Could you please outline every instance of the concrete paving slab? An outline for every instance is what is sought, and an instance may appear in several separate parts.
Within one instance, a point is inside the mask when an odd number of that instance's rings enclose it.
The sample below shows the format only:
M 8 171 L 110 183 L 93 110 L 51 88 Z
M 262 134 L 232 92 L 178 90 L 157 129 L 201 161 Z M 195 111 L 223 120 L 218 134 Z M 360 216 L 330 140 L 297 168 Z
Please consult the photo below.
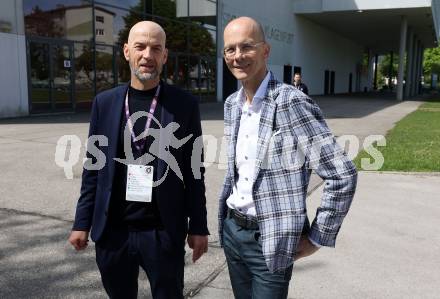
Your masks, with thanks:
M 49 215 L 66 220 L 72 220 L 73 218 L 80 185 L 79 173 L 74 180 L 67 180 L 64 175 L 63 169 L 58 167 L 54 162 L 55 146 L 50 144 L 35 142 L 19 142 L 21 143 L 5 144 L 0 145 L 0 151 L 2 155 L 0 162 L 0 169 L 7 170 L 0 177 L 1 194 L 0 199 L 0 207 L 5 208 L 14 209 L 19 211 L 40 213 L 45 215 Z
M 86 252 L 78 254 L 71 250 L 66 241 L 66 231 L 70 229 L 71 223 L 41 216 L 1 209 L 0 214 L 0 225 L 1 229 L 0 240 L 0 298 L 105 298 L 101 284 L 98 270 L 94 261 L 94 247 L 92 243 Z
M 317 298 L 325 294 L 326 298 L 437 298 L 440 282 L 440 258 L 438 254 L 440 247 L 440 236 L 438 195 L 440 191 L 440 180 L 438 176 L 373 173 L 360 172 L 359 186 L 349 214 L 341 230 L 337 246 L 335 250 L 325 248 L 310 258 L 298 261 L 297 266 L 307 270 L 309 263 L 321 263 L 320 267 L 310 271 L 297 271 L 290 291 L 292 295 L 304 298 Z M 311 212 L 318 203 L 321 190 L 317 190 L 310 198 Z
M 99 273 L 95 262 L 94 245 L 91 241 L 89 248 L 81 252 L 75 252 L 66 241 L 72 222 L 39 215 L 35 213 L 28 213 L 0 208 L 0 298 L 107 298 L 101 285 Z M 197 263 L 191 263 L 192 253 L 188 247 L 185 259 L 185 294 L 195 294 L 206 284 L 210 282 L 213 269 L 223 269 L 225 265 L 222 249 L 212 245 L 208 251 Z M 140 271 L 139 298 L 151 298 L 151 294 L 148 281 L 144 272 Z
M 440 279 L 440 257 L 438 253 L 440 249 L 440 228 L 439 223 L 440 207 L 438 201 L 440 190 L 440 176 L 427 174 L 372 173 L 360 172 L 358 189 L 350 211 L 341 229 L 335 249 L 322 248 L 313 256 L 295 262 L 293 278 L 289 290 L 289 298 L 438 298 Z M 212 282 L 207 287 L 197 298 L 230 298 L 227 289 L 229 279 L 226 269 Z M 313 218 L 315 209 L 319 205 L 322 186 L 309 197 L 309 217 Z M 214 297 L 203 297 L 208 294 Z M 218 290 L 224 290 L 223 294 Z
M 16 294 L 22 294 L 21 298 L 33 297 L 32 292 L 42 297 L 93 298 L 103 296 L 98 274 L 93 257 L 93 244 L 88 252 L 83 254 L 75 254 L 65 242 L 70 228 L 79 191 L 81 171 L 81 163 L 74 166 L 74 180 L 66 180 L 62 169 L 54 164 L 55 144 L 63 134 L 77 134 L 84 145 L 88 127 L 88 114 L 73 115 L 34 117 L 16 119 L 0 120 L 0 151 L 3 155 L 0 159 L 0 208 L 1 216 L 0 239 L 5 245 L 0 248 L 0 269 L 9 269 L 8 273 L 23 266 L 23 270 L 16 270 L 16 275 L 9 276 L 0 275 L 0 298 L 8 298 L 12 290 L 17 289 Z M 325 98 L 316 100 L 323 108 L 324 114 L 329 116 L 328 121 L 335 134 L 339 135 L 351 133 L 357 135 L 375 134 L 390 129 L 399 118 L 416 109 L 419 103 L 409 102 L 391 102 L 385 98 L 372 101 L 368 98 L 358 98 L 356 103 L 352 103 L 353 99 Z M 206 171 L 208 225 L 211 232 L 209 254 L 204 257 L 195 266 L 188 263 L 187 268 L 186 291 L 196 293 L 203 298 L 210 298 L 224 289 L 226 293 L 223 297 L 230 298 L 231 292 L 226 288 L 228 279 L 224 266 L 224 258 L 222 250 L 218 248 L 217 224 L 218 196 L 224 175 L 224 165 L 225 157 L 216 152 L 215 157 L 207 162 L 215 162 Z M 221 139 L 223 133 L 223 104 L 201 104 L 203 132 Z M 141 297 L 150 295 L 145 277 L 141 277 Z M 47 235 L 35 234 L 30 228 L 34 225 L 41 231 L 45 231 Z M 311 186 L 314 188 L 320 185 L 320 179 L 313 176 Z M 51 272 L 39 278 L 32 276 L 36 272 Z M 16 218 L 25 224 L 15 226 Z M 325 264 L 314 263 L 317 269 Z M 204 292 L 215 289 L 204 297 Z M 189 262 L 190 251 L 186 256 Z M 54 278 L 60 277 L 59 281 Z
M 220 289 L 213 287 L 206 287 L 194 298 L 200 298 L 219 299 L 230 299 L 234 298 L 234 296 L 232 290 L 228 289 Z

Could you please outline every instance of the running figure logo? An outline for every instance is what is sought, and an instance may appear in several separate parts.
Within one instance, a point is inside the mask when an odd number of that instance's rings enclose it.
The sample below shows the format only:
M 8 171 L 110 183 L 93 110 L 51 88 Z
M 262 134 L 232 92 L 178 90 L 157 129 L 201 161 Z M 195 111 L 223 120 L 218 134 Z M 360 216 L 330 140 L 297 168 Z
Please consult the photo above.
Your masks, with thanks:
M 124 131 L 124 147 L 125 159 L 118 158 L 114 158 L 115 161 L 122 163 L 128 166 L 130 164 L 138 164 L 145 165 L 151 162 L 156 158 L 160 159 L 167 164 L 166 170 L 162 177 L 153 182 L 153 187 L 159 186 L 165 179 L 170 168 L 183 182 L 183 177 L 178 164 L 175 158 L 171 153 L 170 148 L 178 149 L 186 143 L 193 135 L 191 134 L 179 140 L 175 135 L 175 133 L 180 126 L 178 123 L 174 122 L 169 123 L 166 127 L 162 127 L 161 123 L 153 116 L 151 115 L 152 120 L 158 125 L 159 129 L 151 128 L 151 127 L 135 138 L 134 141 L 136 142 L 151 135 L 154 139 L 149 149 L 139 158 L 135 159 L 132 152 L 131 141 L 131 133 L 127 124 Z M 144 111 L 140 111 L 131 115 L 133 126 L 140 117 L 148 117 L 149 113 Z

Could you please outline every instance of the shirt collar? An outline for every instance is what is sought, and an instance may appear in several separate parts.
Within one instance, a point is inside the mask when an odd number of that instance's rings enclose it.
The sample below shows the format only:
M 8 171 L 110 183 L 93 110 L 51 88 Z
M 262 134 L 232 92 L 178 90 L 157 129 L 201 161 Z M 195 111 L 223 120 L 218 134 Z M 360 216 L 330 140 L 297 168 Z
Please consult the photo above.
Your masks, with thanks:
M 261 106 L 262 101 L 264 98 L 266 94 L 269 80 L 270 80 L 271 74 L 269 70 L 263 80 L 260 84 L 252 100 L 252 105 L 248 107 L 254 111 L 258 111 Z M 241 106 L 244 108 L 248 105 L 244 105 L 246 101 L 246 99 L 243 87 L 240 88 L 239 92 L 238 97 L 241 102 Z

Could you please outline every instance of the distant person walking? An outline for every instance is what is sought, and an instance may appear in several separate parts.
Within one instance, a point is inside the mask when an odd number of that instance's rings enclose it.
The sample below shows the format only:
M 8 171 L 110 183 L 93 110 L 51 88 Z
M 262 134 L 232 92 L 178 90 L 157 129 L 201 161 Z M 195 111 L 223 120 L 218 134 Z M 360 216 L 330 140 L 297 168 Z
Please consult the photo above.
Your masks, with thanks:
M 293 82 L 293 86 L 297 89 L 301 91 L 305 94 L 308 95 L 309 93 L 308 91 L 308 87 L 302 81 L 301 74 L 299 73 L 295 73 L 294 76 Z

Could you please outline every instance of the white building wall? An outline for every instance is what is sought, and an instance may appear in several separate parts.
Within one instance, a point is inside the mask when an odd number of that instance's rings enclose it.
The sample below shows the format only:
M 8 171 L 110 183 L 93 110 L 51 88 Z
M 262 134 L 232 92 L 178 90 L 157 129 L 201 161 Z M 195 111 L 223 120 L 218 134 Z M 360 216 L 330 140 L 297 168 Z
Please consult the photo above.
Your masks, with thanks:
M 431 0 L 292 0 L 294 8 L 298 13 L 313 13 L 337 11 L 375 10 L 382 9 L 401 9 L 406 8 L 429 7 L 431 6 Z M 432 0 L 434 2 L 438 0 Z
M 356 91 L 356 78 L 357 64 L 361 63 L 363 51 L 362 47 L 349 40 L 318 25 L 302 17 L 296 16 L 295 21 L 294 64 L 302 67 L 302 73 L 303 81 L 308 85 L 310 94 L 324 94 L 324 86 L 325 70 L 335 71 L 335 93 L 347 93 L 349 88 L 349 74 L 353 73 L 353 79 L 352 83 L 353 91 Z
M 284 65 L 298 66 L 302 68 L 303 81 L 308 85 L 310 94 L 317 95 L 324 93 L 324 70 L 335 71 L 335 93 L 347 93 L 349 86 L 349 73 L 353 73 L 352 89 L 356 92 L 356 77 L 357 63 L 361 63 L 363 51 L 362 47 L 347 39 L 316 24 L 294 14 L 292 0 L 259 1 L 256 5 L 248 6 L 243 5 L 243 1 L 226 0 L 220 2 L 218 14 L 219 20 L 219 39 L 218 43 L 219 63 L 221 63 L 223 44 L 223 30 L 227 23 L 232 19 L 239 16 L 246 16 L 253 17 L 261 23 L 265 30 L 267 40 L 271 46 L 271 54 L 268 62 L 269 67 L 280 81 L 282 81 Z M 221 76 L 218 76 L 219 89 L 223 88 Z
M 246 16 L 253 17 L 261 23 L 265 31 L 267 40 L 271 46 L 271 52 L 268 63 L 270 69 L 280 81 L 283 79 L 283 66 L 288 64 L 293 65 L 293 45 L 294 41 L 293 26 L 293 11 L 291 0 L 258 1 L 257 5 L 245 5 L 249 2 L 242 0 L 237 1 L 231 0 L 226 0 L 218 2 L 218 24 L 217 28 L 218 32 L 218 66 L 223 64 L 223 55 L 222 57 L 224 43 L 223 38 L 223 31 L 228 22 L 233 19 L 240 16 Z M 221 101 L 223 97 L 222 90 L 223 86 L 222 73 L 218 72 L 217 81 L 218 90 L 217 95 L 217 100 Z M 218 67 L 219 70 L 223 67 Z
M 28 115 L 29 111 L 28 100 L 28 90 L 26 58 L 26 46 L 24 32 L 24 21 L 23 16 L 22 1 L 7 0 L 0 2 L 0 25 L 2 23 L 0 35 L 0 78 L 2 78 L 0 81 L 0 118 Z
M 91 35 L 92 27 L 91 19 L 92 19 L 92 7 L 83 7 L 81 8 L 74 8 L 66 9 L 65 14 L 65 18 L 64 20 L 65 24 L 66 38 L 70 40 L 78 40 L 80 41 L 89 40 Z M 104 28 L 108 36 L 107 39 L 111 45 L 113 41 L 112 32 L 113 27 Z M 99 10 L 95 10 L 99 13 L 96 15 L 101 15 Z M 105 22 L 111 22 L 107 19 L 104 19 Z M 98 26 L 95 28 L 101 28 L 104 26 Z M 80 26 L 81 30 L 76 29 Z M 97 24 L 102 24 L 101 22 Z M 107 18 L 107 16 L 104 17 Z
M 432 0 L 432 15 L 435 28 L 437 41 L 439 40 L 440 32 L 440 1 L 436 0 Z
M 292 0 L 294 9 L 296 12 L 307 13 L 311 13 L 322 12 L 323 0 Z
M 118 32 L 114 32 L 114 27 L 113 29 L 115 16 L 104 11 L 98 10 L 100 9 L 95 9 L 95 30 L 98 29 L 103 29 L 104 31 L 104 35 L 96 35 L 96 43 L 103 43 L 111 45 L 115 42 L 118 42 Z M 104 23 L 98 22 L 96 20 L 96 16 L 100 16 L 104 17 Z
M 431 7 L 431 0 L 323 0 L 323 10 L 326 11 L 356 10 L 361 10 L 384 9 L 406 8 L 425 7 Z
M 214 16 L 216 12 L 216 2 L 212 0 L 189 0 L 189 4 L 187 0 L 176 0 L 176 13 L 177 17 L 196 16 Z M 191 13 L 188 14 L 188 5 Z

